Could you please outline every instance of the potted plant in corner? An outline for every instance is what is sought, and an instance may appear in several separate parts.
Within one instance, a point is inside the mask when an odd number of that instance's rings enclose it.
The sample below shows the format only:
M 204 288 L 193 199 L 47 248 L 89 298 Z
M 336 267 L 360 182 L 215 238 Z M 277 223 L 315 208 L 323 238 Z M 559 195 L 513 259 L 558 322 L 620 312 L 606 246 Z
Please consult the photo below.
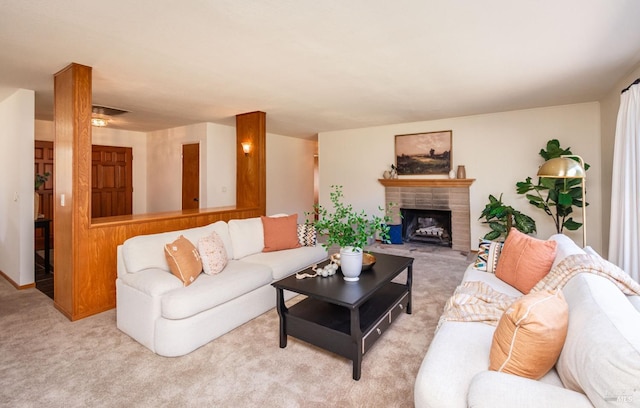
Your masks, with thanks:
M 306 223 L 314 225 L 318 235 L 326 236 L 326 241 L 321 244 L 328 250 L 332 246 L 337 244 L 340 248 L 340 265 L 345 281 L 357 281 L 361 272 L 364 247 L 379 233 L 383 241 L 389 238 L 389 223 L 391 219 L 386 213 L 382 216 L 372 215 L 367 215 L 364 210 L 358 212 L 349 204 L 343 202 L 342 186 L 333 185 L 330 198 L 333 208 L 333 212 L 320 205 L 314 206 L 315 212 L 306 214 L 309 216 L 317 215 L 316 221 Z M 379 208 L 383 213 L 383 209 Z
M 494 241 L 497 240 L 504 241 L 512 226 L 523 233 L 528 234 L 536 233 L 536 225 L 533 219 L 510 206 L 503 203 L 501 194 L 499 198 L 495 198 L 493 195 L 489 195 L 489 202 L 483 210 L 479 219 L 484 219 L 483 223 L 488 224 L 491 230 L 482 239 Z

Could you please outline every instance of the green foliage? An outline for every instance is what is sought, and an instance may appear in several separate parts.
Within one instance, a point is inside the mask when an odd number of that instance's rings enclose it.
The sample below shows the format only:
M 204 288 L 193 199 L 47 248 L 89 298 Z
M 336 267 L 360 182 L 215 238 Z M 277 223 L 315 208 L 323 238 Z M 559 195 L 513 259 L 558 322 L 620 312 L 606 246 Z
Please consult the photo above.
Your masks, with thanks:
M 536 232 L 536 225 L 533 219 L 510 206 L 505 205 L 502 201 L 502 193 L 498 199 L 489 194 L 489 202 L 485 207 L 481 214 L 480 219 L 484 218 L 483 223 L 488 224 L 491 229 L 483 238 L 489 240 L 496 240 L 505 239 L 512 226 L 524 233 L 528 234 Z
M 387 224 L 391 221 L 391 217 L 387 213 L 383 216 L 368 216 L 363 210 L 359 212 L 355 211 L 351 205 L 342 203 L 343 198 L 342 186 L 338 186 L 334 185 L 330 194 L 330 200 L 333 206 L 333 211 L 332 213 L 324 207 L 320 205 L 314 206 L 315 212 L 310 213 L 306 213 L 308 218 L 317 215 L 318 219 L 314 222 L 307 221 L 308 224 L 314 225 L 318 234 L 327 236 L 327 241 L 322 244 L 327 249 L 336 243 L 341 247 L 351 246 L 361 251 L 367 244 L 370 239 L 374 237 L 376 233 L 380 233 L 381 239 L 384 241 L 389 239 L 389 227 Z M 384 211 L 381 207 L 379 211 Z
M 48 179 L 50 175 L 50 172 L 45 172 L 43 175 L 39 174 L 35 174 L 35 187 L 34 191 L 37 191 Z
M 527 177 L 526 181 L 516 182 L 517 194 L 525 194 L 530 204 L 542 210 L 553 219 L 558 233 L 562 233 L 564 228 L 571 230 L 578 230 L 583 224 L 576 221 L 571 216 L 574 206 L 582 208 L 582 188 L 580 179 L 563 179 L 539 178 L 537 185 L 533 183 L 531 177 Z M 540 149 L 539 155 L 546 161 L 550 159 L 572 154 L 570 148 L 564 149 L 560 147 L 560 142 L 556 139 L 552 139 L 547 142 L 546 149 Z M 585 170 L 588 170 L 589 165 L 585 163 Z

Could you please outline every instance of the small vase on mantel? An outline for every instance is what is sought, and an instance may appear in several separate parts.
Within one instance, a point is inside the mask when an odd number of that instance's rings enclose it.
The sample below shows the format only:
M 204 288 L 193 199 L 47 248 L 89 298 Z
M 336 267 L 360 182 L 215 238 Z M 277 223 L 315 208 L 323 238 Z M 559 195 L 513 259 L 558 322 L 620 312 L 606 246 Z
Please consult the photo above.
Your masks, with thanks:
M 451 179 L 455 179 L 456 177 L 456 171 L 453 169 L 452 168 L 449 172 L 449 178 Z
M 466 179 L 466 170 L 464 165 L 459 165 L 457 169 L 457 178 L 460 179 Z

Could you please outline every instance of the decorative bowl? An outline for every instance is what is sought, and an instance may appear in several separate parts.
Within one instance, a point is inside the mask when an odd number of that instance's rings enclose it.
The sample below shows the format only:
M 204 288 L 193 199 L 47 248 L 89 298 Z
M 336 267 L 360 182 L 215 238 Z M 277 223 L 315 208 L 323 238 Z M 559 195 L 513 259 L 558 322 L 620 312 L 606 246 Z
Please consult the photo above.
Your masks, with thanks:
M 368 270 L 372 268 L 376 261 L 376 259 L 374 255 L 365 252 L 363 254 L 362 267 L 362 271 L 364 271 Z M 330 257 L 331 262 L 332 262 L 340 266 L 340 255 L 341 254 L 337 253 L 336 254 L 332 254 Z

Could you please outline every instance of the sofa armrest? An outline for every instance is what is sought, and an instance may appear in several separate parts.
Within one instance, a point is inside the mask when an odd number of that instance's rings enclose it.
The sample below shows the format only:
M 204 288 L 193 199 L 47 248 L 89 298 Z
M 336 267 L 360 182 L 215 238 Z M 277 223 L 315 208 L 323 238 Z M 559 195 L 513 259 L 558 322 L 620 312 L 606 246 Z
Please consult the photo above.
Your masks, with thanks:
M 544 407 L 549 408 L 563 408 L 567 407 L 580 408 L 594 408 L 586 395 L 554 385 L 509 374 L 492 371 L 486 371 L 476 375 L 471 382 L 467 398 L 468 408 L 509 408 L 513 407 L 526 408 Z

